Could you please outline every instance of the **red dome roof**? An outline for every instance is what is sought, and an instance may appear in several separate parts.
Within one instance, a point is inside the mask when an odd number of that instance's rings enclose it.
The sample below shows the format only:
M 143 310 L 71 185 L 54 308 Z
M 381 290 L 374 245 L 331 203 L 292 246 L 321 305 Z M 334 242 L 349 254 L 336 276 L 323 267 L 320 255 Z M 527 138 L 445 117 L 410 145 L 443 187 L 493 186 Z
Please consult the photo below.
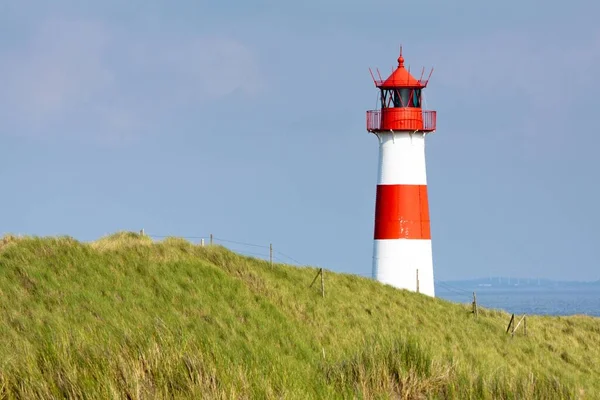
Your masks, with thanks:
M 396 70 L 385 80 L 376 82 L 377 87 L 384 88 L 423 88 L 427 86 L 427 81 L 419 80 L 413 77 L 410 73 L 404 66 L 404 59 L 401 54 L 398 59 L 398 66 Z

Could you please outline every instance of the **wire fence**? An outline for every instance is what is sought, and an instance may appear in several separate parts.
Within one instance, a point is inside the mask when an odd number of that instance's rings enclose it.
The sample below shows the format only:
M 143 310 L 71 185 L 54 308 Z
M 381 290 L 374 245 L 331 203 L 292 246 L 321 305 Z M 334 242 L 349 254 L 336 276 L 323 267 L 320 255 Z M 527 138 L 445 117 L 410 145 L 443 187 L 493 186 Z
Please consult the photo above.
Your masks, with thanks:
M 267 245 L 247 242 L 223 238 L 210 234 L 205 236 L 178 236 L 176 237 L 185 239 L 197 244 L 204 245 L 217 244 L 227 248 L 239 254 L 285 264 L 290 264 L 298 266 L 307 265 L 288 255 L 274 248 L 272 243 Z M 175 236 L 172 235 L 162 235 L 150 233 L 145 233 L 142 231 L 141 233 L 153 239 L 164 239 Z
M 463 289 L 438 280 L 434 280 L 436 286 L 452 294 L 452 297 L 462 301 L 469 302 L 472 300 L 473 292 L 468 290 Z
M 200 245 L 206 245 L 217 244 L 227 248 L 239 254 L 272 262 L 298 266 L 305 266 L 310 265 L 301 262 L 296 258 L 277 250 L 272 243 L 266 244 L 259 244 L 219 237 L 210 234 L 203 236 L 177 236 L 176 237 L 185 239 Z M 440 289 L 449 293 L 452 297 L 465 302 L 472 300 L 472 292 L 439 280 L 434 280 L 435 286 Z M 142 229 L 141 233 L 153 239 L 158 240 L 176 236 L 147 233 L 146 233 Z M 373 275 L 372 271 L 364 272 L 340 272 L 372 279 Z

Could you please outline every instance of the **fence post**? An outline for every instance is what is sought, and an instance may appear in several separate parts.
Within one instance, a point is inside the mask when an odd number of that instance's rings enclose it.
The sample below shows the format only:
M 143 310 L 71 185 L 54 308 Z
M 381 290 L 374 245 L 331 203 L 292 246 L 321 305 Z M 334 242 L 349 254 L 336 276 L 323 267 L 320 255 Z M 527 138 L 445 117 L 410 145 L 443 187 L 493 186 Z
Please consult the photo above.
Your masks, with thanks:
M 210 237 L 210 242 L 209 242 L 211 246 L 213 243 L 213 235 L 211 232 Z
M 201 247 L 204 247 L 205 246 L 204 239 L 203 237 L 201 240 Z
M 143 236 L 145 235 L 145 232 L 143 228 L 140 230 L 140 235 Z
M 270 264 L 272 268 L 273 265 L 273 246 L 271 242 L 269 248 L 270 253 L 269 258 L 270 256 Z
M 319 269 L 313 280 L 309 286 L 310 289 L 314 284 L 321 273 L 321 269 Z
M 519 321 L 516 325 L 515 327 L 513 323 L 513 328 L 511 334 L 513 337 L 515 333 L 515 332 L 523 321 L 525 320 L 526 316 L 525 314 Z
M 320 271 L 321 275 L 321 286 L 322 296 L 324 299 L 325 295 L 324 280 L 324 272 L 322 268 L 321 269 Z
M 420 293 L 419 280 L 419 271 L 420 270 L 416 269 L 416 292 L 419 293 Z
M 473 312 L 475 316 L 476 319 L 478 315 L 478 311 L 476 298 L 476 294 L 477 293 L 473 292 Z
M 514 320 L 514 313 L 513 313 L 509 322 L 506 332 L 507 333 L 509 332 L 512 324 L 513 324 Z

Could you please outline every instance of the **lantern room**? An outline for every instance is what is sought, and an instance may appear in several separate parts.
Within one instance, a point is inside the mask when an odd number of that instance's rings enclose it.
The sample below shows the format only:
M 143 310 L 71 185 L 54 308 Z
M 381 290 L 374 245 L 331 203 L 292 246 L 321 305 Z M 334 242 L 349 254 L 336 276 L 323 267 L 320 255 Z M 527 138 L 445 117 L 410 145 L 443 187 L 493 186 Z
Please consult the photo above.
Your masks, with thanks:
M 368 132 L 391 131 L 412 131 L 431 132 L 436 130 L 436 112 L 431 110 L 423 110 L 422 106 L 423 96 L 423 90 L 426 86 L 433 70 L 432 69 L 427 79 L 423 80 L 424 68 L 419 79 L 414 78 L 404 66 L 404 59 L 401 52 L 398 61 L 398 66 L 386 80 L 381 79 L 381 74 L 377 71 L 379 79 L 375 78 L 371 71 L 375 86 L 380 90 L 379 97 L 379 105 L 380 109 L 367 111 L 367 128 Z

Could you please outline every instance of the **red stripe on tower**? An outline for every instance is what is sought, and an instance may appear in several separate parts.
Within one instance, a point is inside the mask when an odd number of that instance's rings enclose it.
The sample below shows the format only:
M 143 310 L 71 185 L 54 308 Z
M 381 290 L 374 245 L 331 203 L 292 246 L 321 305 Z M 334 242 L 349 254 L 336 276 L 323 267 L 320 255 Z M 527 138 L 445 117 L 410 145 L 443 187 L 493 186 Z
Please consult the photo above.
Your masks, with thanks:
M 431 239 L 429 209 L 426 185 L 378 185 L 376 196 L 375 226 L 374 239 Z

